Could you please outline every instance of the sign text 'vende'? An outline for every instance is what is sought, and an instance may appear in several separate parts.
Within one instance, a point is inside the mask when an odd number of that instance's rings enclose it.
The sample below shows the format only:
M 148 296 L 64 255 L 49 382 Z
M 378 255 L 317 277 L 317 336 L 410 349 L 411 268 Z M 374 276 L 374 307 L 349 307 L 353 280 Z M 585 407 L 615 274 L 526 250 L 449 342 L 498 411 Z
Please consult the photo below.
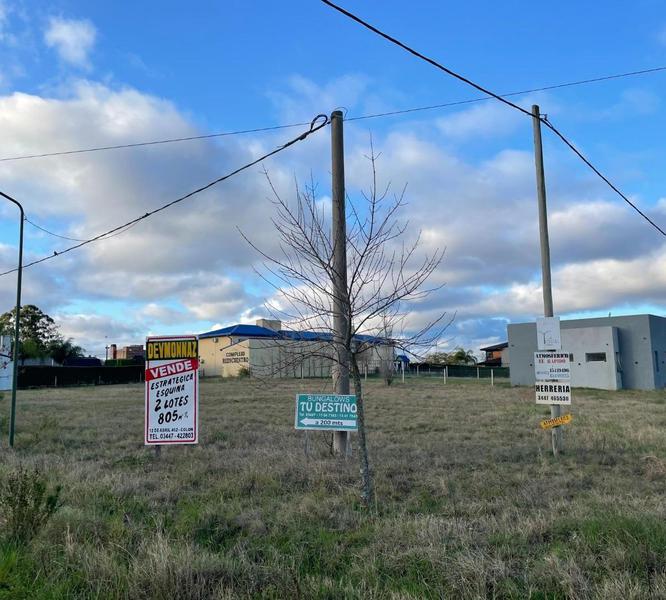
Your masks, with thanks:
M 194 444 L 198 442 L 198 339 L 193 336 L 148 338 L 146 343 L 147 357 L 145 376 L 146 386 L 145 431 L 145 445 L 176 444 Z

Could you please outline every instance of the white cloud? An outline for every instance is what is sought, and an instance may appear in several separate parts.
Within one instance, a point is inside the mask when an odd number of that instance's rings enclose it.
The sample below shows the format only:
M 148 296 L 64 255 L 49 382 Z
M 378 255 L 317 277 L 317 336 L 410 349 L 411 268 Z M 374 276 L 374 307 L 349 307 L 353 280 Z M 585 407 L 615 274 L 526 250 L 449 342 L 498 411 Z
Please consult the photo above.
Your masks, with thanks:
M 524 116 L 507 106 L 493 100 L 489 100 L 475 105 L 468 109 L 456 112 L 454 114 L 439 118 L 436 122 L 439 129 L 446 137 L 456 141 L 506 135 L 514 131 L 525 120 Z
M 119 346 L 141 343 L 146 335 L 145 330 L 138 324 L 111 318 L 104 315 L 85 313 L 56 313 L 52 315 L 59 326 L 61 334 L 66 338 L 72 338 L 75 344 L 80 346 L 90 355 L 105 357 L 105 346 L 115 343 Z
M 55 48 L 61 60 L 77 67 L 84 68 L 90 68 L 89 55 L 96 41 L 97 31 L 94 25 L 88 20 L 67 19 L 59 17 L 51 17 L 44 33 L 44 40 L 48 47 Z
M 244 311 L 255 299 L 247 293 L 241 283 L 225 277 L 208 276 L 200 285 L 191 285 L 182 295 L 182 302 L 199 320 L 232 319 Z
M 81 345 L 99 348 L 99 336 L 114 335 L 119 343 L 139 342 L 151 329 L 161 330 L 181 325 L 201 331 L 265 315 L 266 288 L 252 270 L 262 260 L 237 233 L 238 227 L 270 255 L 279 249 L 268 185 L 257 167 L 143 222 L 122 235 L 63 256 L 25 273 L 25 299 L 59 316 Z M 375 136 L 380 188 L 390 182 L 397 193 L 408 183 L 403 219 L 409 222 L 409 235 L 423 229 L 423 250 L 448 249 L 432 283 L 447 283 L 442 291 L 411 307 L 410 325 L 424 324 L 442 312 L 458 313 L 450 344 L 470 346 L 465 340 L 492 341 L 501 336 L 505 318 L 527 318 L 541 313 L 538 234 L 532 150 L 507 147 L 478 160 L 464 159 L 448 142 L 446 147 L 418 128 L 403 124 L 398 132 Z M 0 178 L 15 195 L 25 200 L 27 213 L 37 222 L 71 237 L 85 237 L 134 218 L 247 162 L 296 133 L 280 132 L 272 136 L 240 137 L 34 160 L 0 163 Z M 582 179 L 577 180 L 551 160 L 549 175 L 549 200 L 555 301 L 558 312 L 597 309 L 650 299 L 662 306 L 666 295 L 666 277 L 653 263 L 666 263 L 659 241 L 639 218 Z M 3 154 L 11 155 L 199 134 L 200 130 L 174 104 L 131 88 L 115 89 L 89 81 L 79 81 L 68 96 L 52 98 L 17 93 L 0 98 L 0 112 L 3 116 Z M 319 204 L 328 208 L 330 143 L 326 130 L 265 163 L 274 184 L 285 198 L 294 198 L 294 179 L 319 178 Z M 352 199 L 371 182 L 367 125 L 346 128 L 347 190 Z M 30 259 L 68 245 L 27 228 L 27 254 Z M 127 312 L 127 320 L 95 313 L 70 315 L 63 298 L 78 300 Z M 320 89 L 304 80 L 298 85 L 312 108 L 319 99 L 339 105 L 333 84 Z M 0 300 L 11 307 L 14 278 L 0 278 Z M 15 263 L 15 248 L 0 245 L 0 267 Z M 363 82 L 350 81 L 347 93 L 354 102 L 362 102 Z M 301 115 L 299 101 L 284 97 L 280 108 Z M 649 211 L 663 220 L 665 200 Z M 282 308 L 285 300 L 276 294 L 272 300 Z M 638 274 L 649 274 L 644 283 Z
M 275 249 L 267 184 L 258 167 L 147 220 L 119 236 L 82 249 L 24 272 L 25 299 L 49 310 L 53 296 L 115 302 L 121 307 L 127 302 L 170 303 L 176 312 L 154 308 L 143 314 L 154 322 L 173 323 L 181 309 L 180 322 L 204 319 L 214 321 L 233 319 L 251 303 L 259 302 L 237 282 L 251 267 L 257 256 L 235 230 L 236 224 L 271 251 Z M 1 163 L 0 175 L 11 192 L 22 199 L 30 219 L 56 232 L 76 238 L 85 238 L 136 217 L 234 169 L 253 157 L 256 140 L 229 137 L 220 143 L 195 142 L 133 150 Z M 0 98 L 0 105 L 8 141 L 5 151 L 9 154 L 122 143 L 137 140 L 187 136 L 200 133 L 172 104 L 130 89 L 115 90 L 88 82 L 79 82 L 69 98 L 47 98 L 18 93 Z M 54 239 L 26 225 L 26 262 L 70 245 L 67 241 Z M 0 297 L 6 306 L 12 305 L 13 277 L 0 278 Z M 278 186 L 293 185 L 290 174 L 274 164 L 273 178 Z M 10 268 L 15 262 L 15 248 L 0 247 L 0 263 Z M 58 140 L 58 146 L 44 147 L 44 140 Z M 9 224 L 14 217 L 3 209 Z M 273 142 L 264 139 L 263 145 L 274 146 Z
M 138 318 L 165 324 L 175 324 L 186 320 L 191 316 L 185 311 L 176 309 L 161 303 L 151 302 L 144 305 L 139 309 L 137 314 Z
M 327 114 L 336 109 L 344 109 L 357 105 L 368 92 L 370 81 L 367 77 L 359 75 L 348 75 L 337 78 L 323 86 L 319 86 L 310 80 L 299 75 L 294 75 L 288 79 L 288 87 L 286 92 L 273 91 L 268 94 L 274 103 L 281 118 L 289 122 L 297 122 L 302 121 L 304 115 L 315 115 L 322 112 Z
M 650 90 L 638 88 L 630 88 L 622 91 L 614 104 L 596 111 L 594 118 L 598 120 L 604 121 L 608 119 L 617 119 L 622 118 L 628 115 L 633 116 L 643 116 L 652 114 L 659 110 L 661 104 L 661 100 L 660 96 Z

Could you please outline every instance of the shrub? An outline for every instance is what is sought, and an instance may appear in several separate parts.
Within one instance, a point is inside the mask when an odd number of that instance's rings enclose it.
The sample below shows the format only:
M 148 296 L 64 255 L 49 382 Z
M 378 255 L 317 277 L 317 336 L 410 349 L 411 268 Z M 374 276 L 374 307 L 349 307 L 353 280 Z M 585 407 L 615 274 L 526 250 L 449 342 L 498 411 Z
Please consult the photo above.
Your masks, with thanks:
M 48 490 L 46 479 L 38 469 L 30 470 L 20 466 L 15 470 L 9 473 L 0 484 L 0 530 L 5 540 L 11 543 L 24 544 L 30 541 L 48 521 L 61 505 L 60 500 L 61 487 L 57 486 L 52 491 Z

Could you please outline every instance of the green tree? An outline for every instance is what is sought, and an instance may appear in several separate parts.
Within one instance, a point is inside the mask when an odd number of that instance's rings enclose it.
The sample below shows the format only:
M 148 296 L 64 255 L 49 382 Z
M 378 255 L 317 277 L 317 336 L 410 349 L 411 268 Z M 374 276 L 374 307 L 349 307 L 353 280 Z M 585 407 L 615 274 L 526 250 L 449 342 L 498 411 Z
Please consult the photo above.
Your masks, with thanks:
M 68 338 L 66 339 L 58 339 L 50 343 L 48 349 L 48 354 L 57 362 L 63 364 L 66 360 L 84 356 L 84 348 L 74 344 L 72 338 Z
M 452 364 L 465 365 L 476 364 L 477 360 L 474 355 L 472 350 L 465 350 L 462 348 L 457 348 L 453 353 L 449 355 L 449 359 L 447 364 Z
M 56 356 L 80 356 L 82 352 L 81 348 L 73 344 L 71 339 L 64 341 L 58 330 L 58 327 L 53 318 L 48 315 L 36 306 L 30 304 L 22 307 L 20 314 L 19 341 L 19 358 L 38 358 L 50 356 L 61 362 Z M 15 309 L 0 315 L 0 334 L 14 336 Z

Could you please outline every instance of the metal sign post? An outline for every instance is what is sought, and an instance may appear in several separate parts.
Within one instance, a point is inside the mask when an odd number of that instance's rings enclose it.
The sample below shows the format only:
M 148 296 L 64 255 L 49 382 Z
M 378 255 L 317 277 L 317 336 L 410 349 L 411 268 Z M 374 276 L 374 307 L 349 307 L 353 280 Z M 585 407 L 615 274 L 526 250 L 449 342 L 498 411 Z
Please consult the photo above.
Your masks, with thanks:
M 9 446 L 13 447 L 14 443 L 16 412 L 16 399 L 18 372 L 20 317 L 22 281 L 23 242 L 25 214 L 22 206 L 17 200 L 0 191 L 0 195 L 16 205 L 20 211 L 19 244 L 17 275 L 17 286 L 15 316 L 14 340 L 12 356 L 13 360 L 12 387 L 9 432 Z

